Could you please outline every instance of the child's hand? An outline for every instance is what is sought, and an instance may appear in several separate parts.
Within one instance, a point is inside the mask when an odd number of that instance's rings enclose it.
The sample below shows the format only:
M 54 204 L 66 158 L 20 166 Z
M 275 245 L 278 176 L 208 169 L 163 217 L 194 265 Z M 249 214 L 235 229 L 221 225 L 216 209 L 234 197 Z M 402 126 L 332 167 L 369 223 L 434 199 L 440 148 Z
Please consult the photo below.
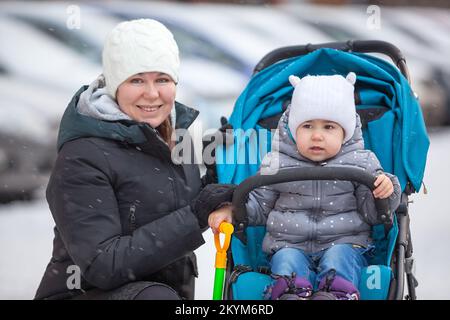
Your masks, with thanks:
M 221 223 L 225 221 L 226 222 L 232 223 L 232 207 L 233 206 L 229 205 L 216 210 L 209 215 L 208 220 L 208 224 L 211 228 L 214 234 L 220 233 L 219 232 L 219 227 Z
M 383 199 L 387 198 L 393 193 L 394 189 L 391 179 L 384 174 L 380 174 L 377 178 L 374 184 L 376 187 L 373 192 L 374 197 L 376 198 Z

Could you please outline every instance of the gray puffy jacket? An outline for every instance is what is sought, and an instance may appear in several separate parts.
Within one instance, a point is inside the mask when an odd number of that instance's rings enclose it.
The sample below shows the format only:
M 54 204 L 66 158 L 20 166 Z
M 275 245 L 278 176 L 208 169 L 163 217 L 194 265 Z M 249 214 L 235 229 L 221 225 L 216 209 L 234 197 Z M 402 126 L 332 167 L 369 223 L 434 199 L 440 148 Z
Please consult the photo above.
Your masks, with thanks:
M 382 223 L 378 219 L 372 192 L 365 186 L 355 182 L 343 181 L 299 181 L 279 184 L 257 188 L 250 193 L 247 208 L 250 225 L 266 225 L 266 233 L 263 243 L 264 252 L 271 254 L 284 247 L 298 248 L 310 253 L 326 249 L 333 245 L 341 243 L 349 243 L 367 247 L 371 242 L 370 231 L 372 225 Z M 355 166 L 363 169 L 373 174 L 383 172 L 382 168 L 377 158 L 373 152 L 364 149 L 360 120 L 358 115 L 355 132 L 352 138 L 342 146 L 341 150 L 336 156 L 321 163 L 314 162 L 300 155 L 295 144 L 288 131 L 288 109 L 280 119 L 277 130 L 272 141 L 272 151 L 265 156 L 262 162 L 260 170 L 261 174 L 270 173 L 279 168 L 298 167 L 305 168 L 318 166 L 329 167 L 342 167 Z M 388 173 L 384 173 L 392 180 L 394 187 L 394 192 L 389 198 L 389 204 L 392 213 L 400 203 L 401 190 L 397 177 Z

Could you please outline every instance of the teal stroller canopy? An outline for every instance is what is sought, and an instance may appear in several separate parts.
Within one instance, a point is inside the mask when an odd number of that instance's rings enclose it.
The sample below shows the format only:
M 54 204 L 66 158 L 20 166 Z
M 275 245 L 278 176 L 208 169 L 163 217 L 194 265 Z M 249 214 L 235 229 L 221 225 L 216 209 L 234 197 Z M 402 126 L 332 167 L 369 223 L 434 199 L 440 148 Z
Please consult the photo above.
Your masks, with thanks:
M 288 77 L 293 74 L 302 77 L 306 75 L 323 75 L 340 74 L 344 76 L 351 71 L 356 73 L 357 77 L 355 90 L 358 94 L 357 109 L 362 110 L 377 107 L 386 109 L 381 118 L 368 122 L 364 132 L 365 147 L 372 150 L 378 157 L 385 171 L 391 172 L 398 177 L 403 190 L 409 181 L 416 191 L 420 190 L 424 173 L 429 142 L 423 118 L 418 101 L 407 80 L 394 65 L 370 55 L 359 53 L 349 53 L 333 49 L 323 48 L 303 56 L 286 59 L 270 66 L 253 76 L 245 89 L 237 100 L 229 120 L 234 129 L 241 128 L 241 132 L 234 130 L 234 145 L 219 145 L 216 151 L 217 169 L 219 182 L 238 184 L 257 172 L 264 154 L 260 135 L 242 135 L 242 130 L 263 129 L 258 123 L 262 119 L 283 113 L 283 103 L 291 97 L 293 88 L 288 81 Z M 256 159 L 252 162 L 238 160 L 241 153 L 245 154 L 246 159 Z M 270 140 L 269 144 L 265 152 L 270 151 Z M 270 139 L 270 129 L 267 133 Z

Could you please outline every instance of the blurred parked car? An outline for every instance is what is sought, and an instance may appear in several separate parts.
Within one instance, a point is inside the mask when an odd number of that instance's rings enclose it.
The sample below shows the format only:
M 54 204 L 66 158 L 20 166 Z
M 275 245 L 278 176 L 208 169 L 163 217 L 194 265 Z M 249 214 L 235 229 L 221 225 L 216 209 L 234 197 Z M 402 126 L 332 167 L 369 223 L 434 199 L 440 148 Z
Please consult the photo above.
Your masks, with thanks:
M 16 200 L 28 200 L 34 197 L 36 190 L 44 186 L 47 182 L 48 176 L 41 171 L 44 169 L 48 170 L 48 154 L 45 153 L 49 150 L 43 144 L 26 138 L 15 135 L 11 135 L 1 132 L 0 133 L 0 203 L 4 203 Z
M 330 36 L 318 29 L 304 23 L 284 12 L 280 10 L 276 10 L 275 7 L 266 6 L 250 5 L 214 4 L 209 3 L 194 8 L 195 13 L 199 16 L 208 16 L 213 12 L 217 12 L 224 16 L 230 21 L 226 22 L 238 30 L 244 30 L 245 32 L 252 33 L 270 43 L 272 47 L 271 50 L 275 49 L 279 47 L 301 44 L 328 42 L 333 40 Z
M 96 64 L 90 62 L 85 58 L 71 49 L 48 36 L 43 32 L 33 27 L 22 21 L 3 15 L 3 10 L 0 19 L 0 42 L 5 45 L 0 45 L 0 59 L 10 73 L 28 80 L 66 92 L 72 92 L 78 89 L 81 84 L 91 81 L 94 77 L 100 73 L 101 68 Z
M 30 199 L 34 196 L 37 189 L 45 186 L 56 156 L 56 141 L 57 123 L 61 115 L 61 104 L 67 103 L 64 96 L 50 90 L 44 86 L 33 84 L 27 81 L 3 73 L 0 77 L 0 188 L 0 202 L 6 202 L 19 199 Z

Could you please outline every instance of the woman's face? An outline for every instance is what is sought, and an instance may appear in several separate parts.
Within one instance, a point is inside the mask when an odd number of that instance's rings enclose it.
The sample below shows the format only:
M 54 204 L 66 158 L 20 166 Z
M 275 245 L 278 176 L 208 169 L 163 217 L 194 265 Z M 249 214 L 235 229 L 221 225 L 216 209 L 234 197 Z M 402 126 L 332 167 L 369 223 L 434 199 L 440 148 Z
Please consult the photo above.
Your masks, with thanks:
M 139 73 L 130 77 L 126 80 L 118 87 L 116 95 L 117 101 L 120 109 L 135 121 L 147 123 L 155 129 L 169 116 L 174 105 L 176 92 L 176 85 L 172 78 L 166 74 L 158 72 L 146 72 L 144 73 Z

